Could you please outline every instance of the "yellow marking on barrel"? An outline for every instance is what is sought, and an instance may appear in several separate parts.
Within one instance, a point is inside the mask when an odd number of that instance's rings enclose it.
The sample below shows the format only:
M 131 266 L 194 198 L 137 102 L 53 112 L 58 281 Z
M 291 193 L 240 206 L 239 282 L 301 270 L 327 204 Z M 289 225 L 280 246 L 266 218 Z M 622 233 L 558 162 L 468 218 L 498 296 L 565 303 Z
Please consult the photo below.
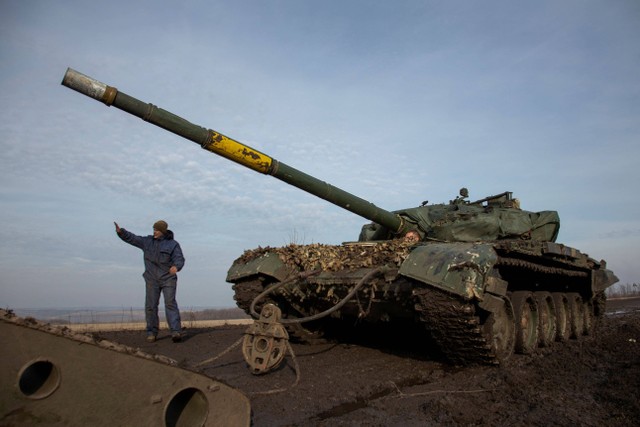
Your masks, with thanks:
M 211 142 L 204 148 L 214 153 L 229 159 L 244 166 L 264 174 L 268 174 L 272 163 L 272 158 L 254 149 L 216 132 L 212 131 L 212 135 Z

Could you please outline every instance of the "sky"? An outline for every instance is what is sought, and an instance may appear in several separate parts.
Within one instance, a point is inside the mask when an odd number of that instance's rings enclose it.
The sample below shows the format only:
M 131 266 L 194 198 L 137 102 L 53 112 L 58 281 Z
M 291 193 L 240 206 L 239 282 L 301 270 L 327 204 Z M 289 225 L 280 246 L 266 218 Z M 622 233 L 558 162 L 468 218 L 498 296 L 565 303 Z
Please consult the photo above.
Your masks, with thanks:
M 61 85 L 67 66 L 199 125 L 223 133 L 280 161 L 390 210 L 450 201 L 466 186 L 472 200 L 511 190 L 527 211 L 557 210 L 562 221 L 558 241 L 606 262 L 624 284 L 640 282 L 640 198 L 635 193 L 640 180 L 640 6 L 637 1 L 368 1 L 244 0 L 222 1 L 0 1 L 0 305 L 4 308 L 141 307 L 144 300 L 142 251 L 117 239 L 113 221 L 139 235 L 150 235 L 155 220 L 166 219 L 187 260 L 177 282 L 180 307 L 234 307 L 232 287 L 225 280 L 227 269 L 244 251 L 258 247 L 353 241 L 368 221 L 269 176 L 259 174 L 201 149 L 198 145 L 79 94 Z

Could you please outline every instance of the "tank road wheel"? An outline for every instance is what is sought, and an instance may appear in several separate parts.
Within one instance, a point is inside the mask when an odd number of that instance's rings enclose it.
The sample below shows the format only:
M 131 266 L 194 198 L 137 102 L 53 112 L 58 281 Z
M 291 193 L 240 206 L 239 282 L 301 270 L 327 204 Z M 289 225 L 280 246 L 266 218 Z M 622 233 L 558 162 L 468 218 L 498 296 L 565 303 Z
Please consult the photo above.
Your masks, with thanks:
M 570 314 L 567 296 L 563 293 L 557 292 L 553 292 L 552 295 L 555 310 L 556 326 L 556 341 L 563 342 L 567 341 L 570 337 L 571 331 Z
M 577 293 L 566 293 L 567 297 L 569 306 L 570 319 L 571 327 L 571 337 L 577 339 L 583 335 L 584 331 L 584 309 L 583 302 L 581 296 Z
M 515 325 L 513 312 L 513 308 L 509 300 L 505 299 L 499 309 L 492 312 L 482 326 L 482 331 L 484 336 L 489 344 L 492 354 L 494 354 L 498 363 L 503 363 L 513 354 L 515 346 Z
M 523 291 L 518 291 L 511 294 L 511 299 L 514 311 L 515 327 L 516 338 L 515 343 L 515 350 L 520 353 L 529 354 L 533 352 L 538 344 L 539 316 L 535 300 L 531 292 Z
M 539 343 L 540 347 L 547 347 L 552 344 L 556 337 L 556 330 L 557 326 L 556 321 L 556 312 L 553 299 L 550 293 L 546 292 L 535 292 L 534 297 L 537 304 L 539 316 Z

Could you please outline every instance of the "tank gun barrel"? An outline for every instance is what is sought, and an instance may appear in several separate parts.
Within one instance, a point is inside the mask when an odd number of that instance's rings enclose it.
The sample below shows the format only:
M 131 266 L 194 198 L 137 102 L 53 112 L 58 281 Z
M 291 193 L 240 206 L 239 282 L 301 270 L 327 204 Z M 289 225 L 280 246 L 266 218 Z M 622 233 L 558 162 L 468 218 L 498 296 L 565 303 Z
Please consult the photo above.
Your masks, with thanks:
M 61 84 L 92 98 L 117 108 L 182 137 L 198 144 L 205 149 L 260 173 L 274 176 L 274 177 L 385 227 L 396 233 L 403 233 L 408 226 L 400 216 L 380 208 L 369 202 L 287 165 L 267 155 L 213 130 L 196 125 L 174 114 L 149 103 L 143 102 L 116 89 L 70 68 L 68 68 Z

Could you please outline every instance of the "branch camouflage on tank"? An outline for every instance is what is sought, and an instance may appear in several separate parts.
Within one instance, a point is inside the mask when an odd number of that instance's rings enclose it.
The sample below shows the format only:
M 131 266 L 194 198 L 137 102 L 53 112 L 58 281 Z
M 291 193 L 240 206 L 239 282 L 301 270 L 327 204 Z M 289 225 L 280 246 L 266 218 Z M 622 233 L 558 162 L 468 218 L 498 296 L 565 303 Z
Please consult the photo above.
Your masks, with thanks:
M 412 244 L 398 239 L 364 244 L 358 243 L 338 245 L 316 244 L 303 245 L 293 244 L 277 248 L 267 247 L 248 250 L 235 262 L 245 264 L 268 253 L 277 253 L 282 262 L 298 271 L 309 271 L 319 269 L 323 271 L 338 271 L 349 269 L 369 268 L 387 264 L 394 265 L 399 267 L 409 255 Z

